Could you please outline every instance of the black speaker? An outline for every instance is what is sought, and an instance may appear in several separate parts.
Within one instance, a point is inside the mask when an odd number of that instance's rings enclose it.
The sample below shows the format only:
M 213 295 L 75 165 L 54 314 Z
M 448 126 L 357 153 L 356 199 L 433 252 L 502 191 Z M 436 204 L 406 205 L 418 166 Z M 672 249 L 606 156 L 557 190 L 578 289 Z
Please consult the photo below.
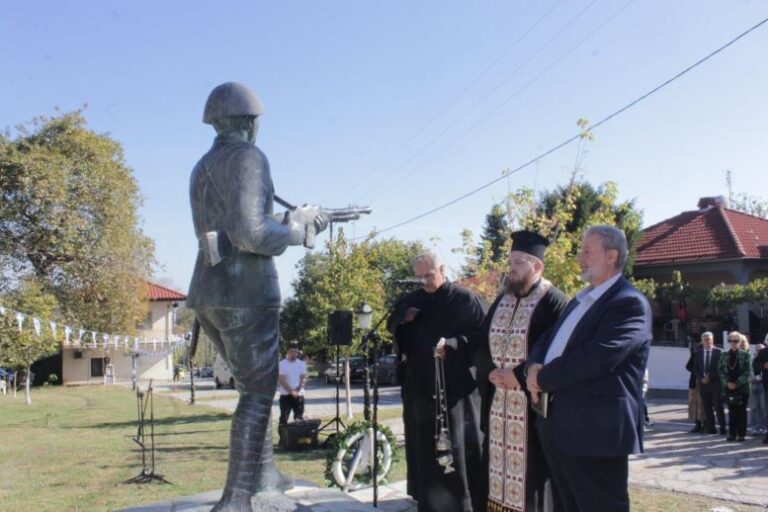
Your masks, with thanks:
M 353 323 L 353 312 L 346 310 L 338 310 L 329 314 L 328 325 L 328 336 L 330 345 L 351 345 L 352 339 Z

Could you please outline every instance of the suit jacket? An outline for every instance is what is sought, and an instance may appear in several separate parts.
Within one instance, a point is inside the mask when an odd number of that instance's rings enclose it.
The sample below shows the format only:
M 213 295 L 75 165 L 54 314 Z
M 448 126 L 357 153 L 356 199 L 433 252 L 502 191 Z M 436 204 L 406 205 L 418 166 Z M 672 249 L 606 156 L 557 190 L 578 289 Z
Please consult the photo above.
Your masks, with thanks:
M 762 382 L 764 386 L 768 387 L 768 370 L 764 366 L 767 361 L 768 363 L 768 346 L 759 351 L 756 355 L 753 361 L 753 370 L 755 375 L 762 375 Z
M 290 228 L 273 217 L 273 185 L 266 156 L 256 146 L 225 136 L 218 136 L 210 151 L 203 156 L 193 170 L 190 182 L 190 198 L 195 232 L 199 241 L 206 232 L 217 231 L 225 259 L 215 266 L 205 265 L 202 249 L 198 251 L 197 259 L 187 298 L 187 306 L 194 309 L 205 307 L 244 308 L 280 307 L 279 279 L 271 256 L 282 254 L 289 244 L 291 237 Z
M 645 297 L 621 276 L 590 308 L 577 324 L 561 356 L 553 360 L 542 368 L 538 377 L 541 388 L 553 397 L 550 417 L 555 445 L 558 451 L 566 455 L 600 457 L 619 456 L 642 452 L 643 421 L 642 406 L 642 388 L 652 334 L 651 309 Z M 542 363 L 556 333 L 575 305 L 572 300 L 553 328 L 536 343 L 527 364 Z
M 730 356 L 729 351 L 723 352 L 720 357 L 718 364 L 719 377 L 722 387 L 723 393 L 726 393 L 728 389 L 726 384 L 729 382 L 735 382 L 738 386 L 737 390 L 746 395 L 750 395 L 750 370 L 752 362 L 749 352 L 742 350 L 737 350 L 737 356 L 735 368 L 737 372 L 737 377 L 734 381 L 729 376 L 729 369 L 728 365 Z
M 719 365 L 723 352 L 720 348 L 713 346 L 711 349 L 709 367 L 705 368 L 705 352 L 703 348 L 697 350 L 693 357 L 693 372 L 697 380 L 697 384 L 700 384 L 700 380 L 707 374 L 710 379 L 709 388 L 716 394 L 720 394 L 721 385 L 721 381 L 719 377 Z

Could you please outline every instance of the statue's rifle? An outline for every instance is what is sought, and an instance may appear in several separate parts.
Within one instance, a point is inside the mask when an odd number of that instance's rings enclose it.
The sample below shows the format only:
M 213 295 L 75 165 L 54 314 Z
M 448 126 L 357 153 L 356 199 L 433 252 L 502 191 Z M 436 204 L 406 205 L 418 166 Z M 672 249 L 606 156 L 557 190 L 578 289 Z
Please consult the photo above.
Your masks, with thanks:
M 348 222 L 360 219 L 361 215 L 366 215 L 372 212 L 371 207 L 363 207 L 351 206 L 347 208 L 326 209 L 322 207 L 321 212 L 326 215 L 330 223 Z M 315 237 L 316 233 L 314 225 L 308 223 L 304 246 L 310 249 L 314 248 L 315 244 Z M 296 210 L 296 206 L 286 201 L 277 195 L 274 195 L 274 201 L 289 210 Z

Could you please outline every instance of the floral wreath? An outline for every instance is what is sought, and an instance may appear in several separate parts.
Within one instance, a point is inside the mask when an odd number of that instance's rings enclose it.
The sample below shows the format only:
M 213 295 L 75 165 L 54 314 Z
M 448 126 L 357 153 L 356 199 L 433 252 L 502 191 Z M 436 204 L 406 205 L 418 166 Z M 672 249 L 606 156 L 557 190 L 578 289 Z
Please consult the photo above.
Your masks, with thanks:
M 330 449 L 326 459 L 325 474 L 325 482 L 328 487 L 338 486 L 333 475 L 333 465 L 336 461 L 338 452 L 343 448 L 347 448 L 347 440 L 361 433 L 364 433 L 373 428 L 373 422 L 365 420 L 360 420 L 349 425 L 344 432 L 340 432 L 329 437 Z M 394 463 L 397 459 L 397 446 L 395 437 L 390 428 L 385 425 L 377 424 L 377 432 L 384 435 L 392 450 L 392 462 Z M 372 484 L 372 477 L 371 472 L 367 472 L 355 475 L 354 484 Z M 350 461 L 353 455 L 352 450 L 347 450 L 343 460 L 346 463 Z M 379 464 L 381 469 L 382 455 L 380 448 L 376 454 Z M 386 483 L 386 475 L 380 482 Z

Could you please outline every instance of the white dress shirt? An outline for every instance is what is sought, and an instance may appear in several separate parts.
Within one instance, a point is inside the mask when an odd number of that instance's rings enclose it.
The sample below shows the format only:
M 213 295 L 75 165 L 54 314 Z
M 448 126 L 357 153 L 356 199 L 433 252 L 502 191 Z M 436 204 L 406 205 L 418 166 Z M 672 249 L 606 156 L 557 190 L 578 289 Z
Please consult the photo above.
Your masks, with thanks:
M 579 322 L 597 300 L 612 286 L 616 283 L 621 276 L 619 272 L 601 284 L 594 288 L 590 286 L 578 292 L 574 300 L 579 302 L 570 312 L 562 323 L 550 345 L 544 360 L 545 365 L 556 358 L 561 356 L 576 327 Z

